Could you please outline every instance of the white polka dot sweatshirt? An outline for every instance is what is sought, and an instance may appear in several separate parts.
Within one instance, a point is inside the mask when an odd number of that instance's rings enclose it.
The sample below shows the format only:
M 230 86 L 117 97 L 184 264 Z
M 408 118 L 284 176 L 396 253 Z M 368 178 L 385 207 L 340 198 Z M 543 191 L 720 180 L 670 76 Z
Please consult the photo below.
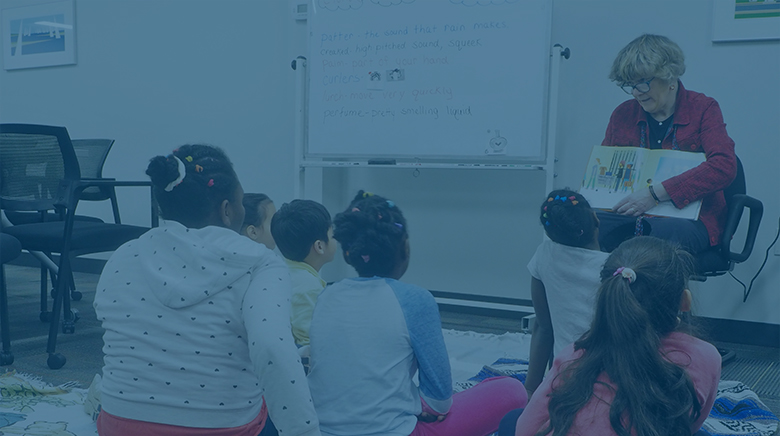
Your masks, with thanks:
M 260 414 L 264 395 L 270 415 L 281 436 L 320 435 L 307 383 L 291 332 L 289 317 L 291 288 L 287 266 L 272 251 L 228 229 L 211 226 L 201 229 L 188 229 L 177 222 L 169 221 L 119 248 L 107 262 L 98 284 L 94 305 L 98 317 L 105 329 L 102 407 L 111 414 L 130 419 L 188 427 L 219 428 L 242 426 Z

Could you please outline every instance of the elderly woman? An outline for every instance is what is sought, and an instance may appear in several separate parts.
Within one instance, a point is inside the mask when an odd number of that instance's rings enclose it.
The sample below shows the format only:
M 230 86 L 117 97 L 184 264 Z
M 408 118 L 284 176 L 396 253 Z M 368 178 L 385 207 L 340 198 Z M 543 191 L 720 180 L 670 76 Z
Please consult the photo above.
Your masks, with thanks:
M 636 191 L 619 201 L 610 212 L 600 212 L 600 242 L 603 250 L 610 251 L 625 239 L 637 234 L 648 234 L 664 239 L 675 241 L 692 253 L 702 252 L 719 243 L 727 212 L 723 191 L 735 178 L 737 166 L 733 140 L 728 136 L 719 105 L 713 98 L 685 89 L 679 78 L 685 71 L 683 52 L 677 44 L 663 36 L 645 34 L 633 40 L 619 52 L 612 66 L 609 78 L 634 98 L 619 105 L 612 113 L 602 145 L 611 146 L 629 146 L 656 149 L 668 149 L 705 153 L 706 162 L 679 175 L 665 180 L 656 180 L 646 188 Z M 642 216 L 645 212 L 659 203 L 669 201 L 678 209 L 698 200 L 703 200 L 698 220 Z

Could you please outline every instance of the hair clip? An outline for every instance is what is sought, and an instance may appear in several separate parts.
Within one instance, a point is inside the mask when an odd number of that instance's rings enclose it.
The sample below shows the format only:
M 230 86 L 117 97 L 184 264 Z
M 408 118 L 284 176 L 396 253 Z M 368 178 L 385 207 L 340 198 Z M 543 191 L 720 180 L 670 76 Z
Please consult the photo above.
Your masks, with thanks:
M 214 183 L 214 179 L 210 179 L 207 184 L 208 187 L 213 187 L 215 182 Z
M 360 209 L 356 207 L 353 207 L 351 210 L 351 212 L 360 212 Z
M 579 202 L 576 200 L 572 200 L 571 203 L 573 205 L 577 205 Z
M 377 219 L 380 220 L 382 219 L 382 215 L 381 213 L 377 213 Z
M 545 226 L 550 226 L 550 222 L 548 221 L 546 221 L 545 224 Z
M 203 171 L 203 167 L 199 165 L 195 165 L 195 169 L 197 173 L 199 173 Z
M 368 263 L 370 259 L 370 256 L 368 255 L 363 255 L 361 256 L 365 263 Z
M 613 276 L 620 274 L 623 278 L 628 279 L 629 284 L 631 284 L 636 281 L 637 276 L 635 272 L 630 268 L 626 267 L 619 267 L 613 274 Z
M 396 222 L 393 224 L 399 228 L 399 229 L 403 229 L 403 224 Z
M 546 213 L 547 209 L 547 206 L 544 206 L 543 208 L 543 212 L 544 210 Z
M 576 200 L 576 197 L 574 196 L 569 196 L 568 199 L 571 200 Z
M 349 251 L 347 251 L 349 250 L 345 251 L 345 256 L 348 257 L 349 257 Z
M 373 196 L 374 194 L 370 192 L 364 192 L 362 197 L 365 198 L 367 198 Z
M 193 160 L 192 156 L 186 156 L 185 159 L 186 160 L 189 162 L 192 162 Z
M 551 197 L 550 196 L 547 200 L 547 202 L 552 202 L 554 199 Z
M 544 218 L 548 218 L 547 214 L 545 212 L 543 215 Z
M 186 176 L 186 169 L 185 165 L 179 158 L 174 155 L 171 155 L 177 163 L 179 176 L 174 180 L 169 183 L 164 189 L 164 191 L 169 192 L 171 191 L 183 181 Z
M 395 207 L 395 206 L 394 202 L 390 200 L 386 200 L 389 207 L 391 208 Z

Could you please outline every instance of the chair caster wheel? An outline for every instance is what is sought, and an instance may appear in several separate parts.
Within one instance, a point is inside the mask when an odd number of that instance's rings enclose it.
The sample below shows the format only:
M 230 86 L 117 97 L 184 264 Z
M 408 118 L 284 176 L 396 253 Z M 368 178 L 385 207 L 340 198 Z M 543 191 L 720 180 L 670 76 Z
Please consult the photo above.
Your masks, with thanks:
M 45 312 L 40 312 L 39 317 L 40 321 L 43 322 L 49 322 L 51 318 L 51 312 L 47 311 L 43 311 Z
M 69 321 L 65 320 L 62 325 L 62 332 L 65 334 L 71 334 L 75 333 L 75 325 L 73 321 Z
M 9 351 L 2 351 L 4 352 L 0 352 L 0 366 L 10 365 L 14 362 L 14 358 L 13 354 Z
M 83 295 L 81 292 L 77 291 L 72 291 L 71 294 L 71 299 L 74 301 L 79 301 L 82 299 Z
M 53 353 L 48 355 L 47 364 L 49 368 L 54 370 L 62 368 L 66 362 L 66 358 L 61 354 L 57 353 Z

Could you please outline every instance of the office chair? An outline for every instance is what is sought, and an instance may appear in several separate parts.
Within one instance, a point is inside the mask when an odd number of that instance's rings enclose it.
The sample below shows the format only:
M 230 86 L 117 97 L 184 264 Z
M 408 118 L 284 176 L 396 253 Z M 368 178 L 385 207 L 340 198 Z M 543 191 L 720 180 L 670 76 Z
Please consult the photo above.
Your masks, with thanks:
M 21 252 L 21 244 L 17 239 L 4 233 L 0 233 L 0 332 L 2 343 L 2 350 L 0 353 L 0 365 L 9 365 L 13 363 L 14 357 L 10 348 L 10 338 L 8 312 L 7 291 L 5 276 L 4 265 L 19 256 Z
M 5 227 L 2 231 L 17 238 L 25 250 L 60 254 L 50 322 L 49 338 L 47 344 L 48 366 L 53 369 L 60 369 L 66 362 L 65 357 L 55 351 L 60 315 L 64 313 L 62 329 L 65 334 L 75 332 L 74 317 L 70 305 L 71 257 L 87 254 L 111 251 L 146 232 L 148 228 L 121 224 L 75 220 L 75 211 L 83 191 L 89 187 L 143 186 L 151 187 L 151 182 L 119 182 L 109 179 L 82 179 L 78 160 L 66 128 L 28 124 L 0 124 L 0 207 L 5 211 L 33 211 L 42 212 L 53 210 L 65 216 L 64 220 L 40 222 Z M 156 225 L 156 214 L 153 209 L 151 225 Z
M 703 282 L 709 277 L 720 276 L 733 270 L 735 264 L 743 262 L 748 259 L 753 250 L 763 212 L 763 203 L 759 200 L 746 195 L 746 186 L 744 170 L 741 161 L 737 157 L 737 174 L 733 182 L 723 191 L 727 203 L 728 213 L 724 230 L 721 236 L 720 244 L 694 256 L 695 264 L 695 273 L 690 279 Z M 731 252 L 731 243 L 745 210 L 749 210 L 749 220 L 747 232 L 744 244 L 740 252 Z

